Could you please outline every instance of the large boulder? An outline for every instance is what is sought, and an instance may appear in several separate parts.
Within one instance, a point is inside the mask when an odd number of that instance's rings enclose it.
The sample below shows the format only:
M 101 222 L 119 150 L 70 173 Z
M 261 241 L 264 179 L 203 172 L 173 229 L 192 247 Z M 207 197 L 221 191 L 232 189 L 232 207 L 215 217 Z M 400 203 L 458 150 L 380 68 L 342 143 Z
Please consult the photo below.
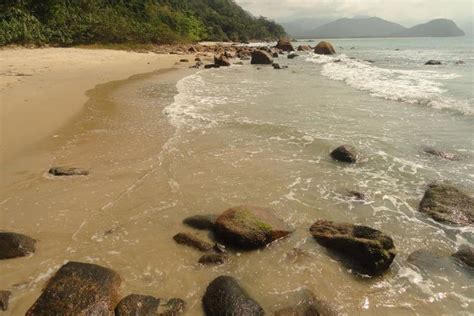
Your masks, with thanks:
M 256 249 L 261 248 L 278 239 L 285 237 L 291 233 L 291 232 L 281 220 L 275 216 L 273 211 L 259 207 L 249 206 L 237 206 L 229 209 L 219 216 L 216 221 L 215 228 L 216 237 L 224 244 L 230 246 L 243 249 Z
M 357 149 L 353 146 L 349 145 L 342 145 L 331 152 L 331 157 L 336 160 L 343 162 L 350 163 L 355 163 L 359 160 L 359 156 L 360 156 Z
M 451 256 L 453 257 L 463 264 L 469 267 L 470 268 L 474 269 L 474 248 L 464 245 L 465 246 L 461 246 L 459 250 Z
M 309 289 L 303 288 L 303 289 L 295 293 L 294 304 L 279 310 L 273 315 L 277 316 L 334 316 L 338 314 L 333 308 L 330 304 L 317 298 Z
M 121 300 L 115 309 L 115 316 L 143 315 L 158 316 L 157 312 L 160 305 L 160 300 L 152 296 L 140 295 L 135 294 L 131 294 Z
M 314 51 L 316 54 L 325 55 L 329 55 L 337 53 L 331 43 L 324 41 L 322 41 L 315 47 Z
M 112 315 L 119 298 L 119 289 L 121 282 L 120 276 L 112 270 L 97 265 L 75 262 L 69 262 L 60 268 L 48 283 L 42 294 L 29 310 L 26 314 L 27 316 L 42 315 Z
M 319 244 L 350 260 L 350 264 L 361 272 L 371 275 L 377 275 L 382 273 L 388 269 L 395 258 L 396 252 L 392 238 L 381 232 L 370 227 L 343 223 L 336 223 L 325 220 L 320 220 L 311 225 L 310 232 Z
M 214 64 L 223 67 L 227 67 L 231 65 L 231 64 L 228 58 L 225 54 L 223 54 L 219 56 L 214 56 Z
M 236 315 L 249 316 L 255 316 L 264 315 L 264 311 L 260 305 L 250 297 L 244 289 L 242 289 L 238 282 L 233 278 L 229 276 L 220 276 L 210 283 L 206 290 L 203 300 L 203 305 L 206 316 Z
M 0 259 L 10 259 L 15 258 L 22 257 L 35 252 L 35 246 L 36 240 L 33 239 L 25 235 L 9 232 L 0 232 Z
M 289 52 L 294 51 L 294 48 L 291 43 L 289 39 L 287 38 L 282 38 L 284 39 L 280 39 L 275 47 L 283 51 Z
M 270 65 L 273 64 L 273 58 L 271 54 L 265 51 L 261 50 L 254 50 L 251 55 L 251 64 L 266 64 Z
M 437 221 L 453 225 L 465 226 L 474 224 L 474 198 L 454 186 L 446 184 L 432 184 L 426 191 L 419 207 L 419 211 L 428 215 Z

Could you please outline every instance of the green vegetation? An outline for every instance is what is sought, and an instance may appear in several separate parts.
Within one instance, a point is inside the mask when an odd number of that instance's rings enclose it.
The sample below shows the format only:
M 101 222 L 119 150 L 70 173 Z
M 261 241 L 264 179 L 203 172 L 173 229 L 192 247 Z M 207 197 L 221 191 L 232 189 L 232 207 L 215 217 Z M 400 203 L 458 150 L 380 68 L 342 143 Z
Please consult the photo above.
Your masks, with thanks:
M 217 41 L 238 41 L 275 39 L 284 35 L 284 29 L 279 25 L 262 17 L 258 18 L 253 17 L 231 0 L 0 0 L 0 45 L 15 44 L 47 44 L 64 46 L 85 44 L 126 43 L 158 44 L 206 40 Z

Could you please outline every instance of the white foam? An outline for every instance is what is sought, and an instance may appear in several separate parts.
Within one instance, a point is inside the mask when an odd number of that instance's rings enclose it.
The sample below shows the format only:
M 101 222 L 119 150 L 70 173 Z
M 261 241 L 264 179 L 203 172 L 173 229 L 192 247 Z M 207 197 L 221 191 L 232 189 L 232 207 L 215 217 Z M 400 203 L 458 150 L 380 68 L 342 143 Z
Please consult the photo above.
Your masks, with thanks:
M 447 108 L 456 110 L 468 115 L 474 115 L 474 108 L 471 101 L 466 100 L 458 100 L 445 96 L 446 90 L 443 81 L 459 78 L 459 74 L 449 73 L 443 73 L 432 70 L 418 70 L 390 69 L 378 67 L 368 62 L 349 58 L 345 55 L 340 55 L 335 57 L 322 55 L 314 55 L 306 60 L 323 66 L 321 74 L 331 79 L 341 81 L 357 89 L 370 92 L 371 96 L 392 100 L 416 104 L 428 105 L 434 108 L 443 109 Z

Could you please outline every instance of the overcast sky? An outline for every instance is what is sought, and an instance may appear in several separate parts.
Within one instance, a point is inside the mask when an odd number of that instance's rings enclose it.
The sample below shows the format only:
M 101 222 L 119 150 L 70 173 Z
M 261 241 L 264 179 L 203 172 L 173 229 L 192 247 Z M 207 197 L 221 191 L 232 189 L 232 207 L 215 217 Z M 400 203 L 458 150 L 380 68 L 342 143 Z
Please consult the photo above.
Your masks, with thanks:
M 418 23 L 441 17 L 452 19 L 459 23 L 465 23 L 473 18 L 474 14 L 474 0 L 236 0 L 237 3 L 256 16 L 261 15 L 281 21 L 285 21 L 290 20 L 294 17 L 351 17 L 359 15 L 377 16 L 391 21 L 400 23 L 406 26 L 412 26 Z

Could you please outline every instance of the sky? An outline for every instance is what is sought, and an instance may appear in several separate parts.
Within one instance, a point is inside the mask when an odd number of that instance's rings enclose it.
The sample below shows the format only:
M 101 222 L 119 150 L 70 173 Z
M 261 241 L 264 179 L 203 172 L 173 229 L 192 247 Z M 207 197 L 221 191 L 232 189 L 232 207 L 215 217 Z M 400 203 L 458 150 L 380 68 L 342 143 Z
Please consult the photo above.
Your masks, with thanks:
M 474 14 L 474 0 L 234 0 L 240 5 L 248 11 L 257 16 L 265 16 L 282 22 L 287 21 L 301 17 L 322 18 L 335 18 L 359 16 L 375 16 L 401 24 L 410 27 L 419 23 L 423 23 L 435 18 L 446 18 L 451 19 L 460 24 L 466 24 L 473 20 Z

